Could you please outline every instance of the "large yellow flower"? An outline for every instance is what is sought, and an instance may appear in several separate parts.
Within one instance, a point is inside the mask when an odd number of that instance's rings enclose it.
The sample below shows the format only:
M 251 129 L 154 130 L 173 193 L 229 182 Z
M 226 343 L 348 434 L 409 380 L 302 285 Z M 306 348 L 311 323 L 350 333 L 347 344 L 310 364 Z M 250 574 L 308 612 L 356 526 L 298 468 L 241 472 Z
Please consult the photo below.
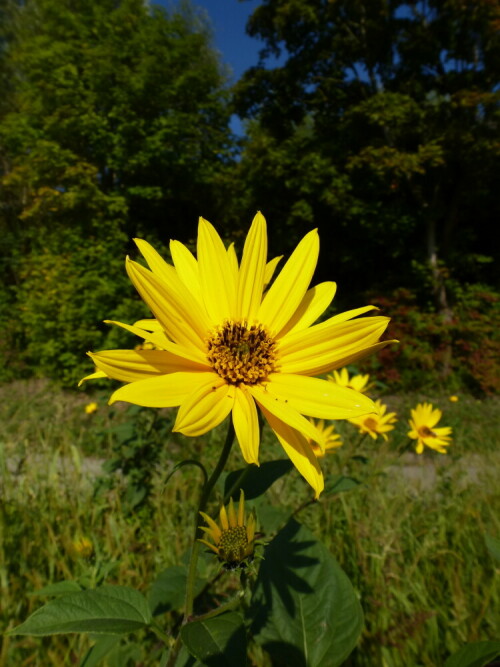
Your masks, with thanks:
M 189 436 L 198 436 L 217 426 L 231 413 L 237 438 L 246 463 L 259 463 L 259 445 L 258 406 L 293 463 L 319 496 L 324 486 L 322 472 L 308 439 L 324 447 L 323 436 L 305 416 L 323 419 L 346 419 L 373 411 L 373 402 L 364 395 L 315 377 L 352 362 L 389 344 L 378 340 L 388 324 L 388 318 L 379 316 L 357 317 L 375 308 L 367 306 L 339 314 L 319 324 L 312 325 L 331 303 L 336 290 L 336 283 L 324 282 L 308 290 L 318 259 L 319 241 L 317 230 L 310 231 L 301 241 L 267 291 L 265 287 L 276 264 L 276 259 L 267 264 L 267 235 L 265 219 L 259 212 L 255 217 L 246 239 L 240 264 L 232 245 L 227 250 L 212 224 L 201 218 L 199 224 L 196 259 L 178 240 L 169 242 L 173 266 L 165 262 L 147 241 L 135 240 L 150 269 L 126 258 L 127 274 L 156 318 L 131 325 L 113 322 L 156 346 L 154 350 L 115 350 L 89 354 L 98 370 L 89 377 L 110 377 L 127 383 L 112 394 L 110 402 L 125 401 L 148 407 L 179 407 L 174 430 Z
M 411 429 L 407 435 L 411 438 L 417 440 L 416 452 L 421 455 L 425 446 L 444 454 L 447 453 L 446 449 L 451 443 L 451 439 L 452 427 L 443 427 L 435 428 L 442 416 L 442 412 L 438 409 L 434 409 L 432 404 L 427 403 L 417 404 L 416 408 L 411 410 L 411 418 L 409 422 Z

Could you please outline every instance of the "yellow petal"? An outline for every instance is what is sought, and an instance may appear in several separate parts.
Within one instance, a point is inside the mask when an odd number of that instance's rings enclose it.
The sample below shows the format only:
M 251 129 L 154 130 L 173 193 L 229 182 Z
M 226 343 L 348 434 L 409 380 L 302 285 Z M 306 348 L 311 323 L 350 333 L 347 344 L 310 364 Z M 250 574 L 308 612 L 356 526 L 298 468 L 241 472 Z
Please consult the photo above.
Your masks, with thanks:
M 323 451 L 324 449 L 324 437 L 320 430 L 293 407 L 283 400 L 274 395 L 263 386 L 259 385 L 252 385 L 247 388 L 262 409 L 263 407 L 279 419 L 300 432 L 306 437 L 318 443 Z
M 234 243 L 231 243 L 227 249 L 227 253 L 233 280 L 235 285 L 236 285 L 238 281 L 239 265 Z
M 129 325 L 115 321 L 105 320 L 104 322 L 108 324 L 112 324 L 120 327 L 137 335 L 159 347 L 170 352 L 175 355 L 191 361 L 198 367 L 201 366 L 208 370 L 212 367 L 207 362 L 206 356 L 201 351 L 190 348 L 186 348 L 171 341 L 162 333 L 150 333 L 133 325 Z
M 169 246 L 175 268 L 179 277 L 201 304 L 201 295 L 198 264 L 194 256 L 185 245 L 180 242 L 172 239 Z
M 238 525 L 237 520 L 237 516 L 235 511 L 234 504 L 232 497 L 231 496 L 229 503 L 228 516 L 229 526 L 231 527 L 235 527 Z
M 258 461 L 259 445 L 259 428 L 257 411 L 254 400 L 245 387 L 245 385 L 235 389 L 235 400 L 232 415 L 236 436 L 246 463 L 259 465 Z
M 240 489 L 240 494 L 238 508 L 238 525 L 240 526 L 244 526 L 245 524 L 244 497 L 244 493 L 243 489 Z
M 213 226 L 206 220 L 200 217 L 198 232 L 197 254 L 200 278 L 200 286 L 205 306 L 212 323 L 216 325 L 234 317 L 236 310 L 236 286 L 233 279 L 233 274 L 228 256 L 223 243 Z
M 219 553 L 219 549 L 215 546 L 207 541 L 201 538 L 200 537 L 198 541 L 202 543 L 209 548 L 218 555 Z
M 201 435 L 214 428 L 224 420 L 232 409 L 234 402 L 235 387 L 226 384 L 216 373 L 208 374 L 202 374 L 208 378 L 197 386 L 195 390 L 183 402 L 178 412 L 176 421 L 173 430 L 189 436 L 196 436 Z
M 347 321 L 367 312 L 375 310 L 379 310 L 376 306 L 371 305 L 363 307 L 342 312 L 336 315 L 327 320 L 331 323 L 339 323 Z
M 252 511 L 249 517 L 247 525 L 247 539 L 249 544 L 253 541 L 255 534 L 256 522 L 255 515 Z
M 365 350 L 376 343 L 387 326 L 389 319 L 384 317 L 368 317 L 341 323 L 327 321 L 313 326 L 303 331 L 292 332 L 283 338 L 280 345 L 280 370 L 285 373 L 305 373 L 309 375 L 318 375 L 345 364 L 343 360 L 347 358 L 355 358 L 365 355 Z
M 161 332 L 164 336 L 164 333 L 160 323 L 155 319 L 142 319 L 135 322 L 134 326 L 139 328 L 144 329 L 149 332 Z
M 312 448 L 312 447 L 303 435 L 268 411 L 264 408 L 262 408 L 263 413 L 272 429 L 289 457 L 299 472 L 312 487 L 315 491 L 315 497 L 318 498 L 324 487 L 324 481 L 322 472 Z
M 319 238 L 316 229 L 306 235 L 298 245 L 265 296 L 258 313 L 258 320 L 264 324 L 272 335 L 276 335 L 288 322 L 301 302 L 306 292 L 316 267 L 319 251 Z
M 427 426 L 431 429 L 439 422 L 442 416 L 442 412 L 439 409 L 435 409 L 431 414 L 428 420 Z
M 181 372 L 165 375 L 161 375 L 137 381 L 123 386 L 114 392 L 109 400 L 109 405 L 119 400 L 147 407 L 177 407 L 192 393 L 194 388 L 200 385 L 212 373 Z
M 88 353 L 96 366 L 110 378 L 126 382 L 132 382 L 144 379 L 148 377 L 176 372 L 192 372 L 197 370 L 202 371 L 206 369 L 201 365 L 197 365 L 192 362 L 162 350 L 145 350 L 141 351 L 127 350 L 108 350 L 96 353 Z
M 207 530 L 211 533 L 214 539 L 215 543 L 218 543 L 219 539 L 220 539 L 221 533 L 220 529 L 216 522 L 208 515 L 204 512 L 200 511 L 200 514 L 203 518 L 209 527 Z
M 321 419 L 345 419 L 373 412 L 375 408 L 372 400 L 357 391 L 339 386 L 326 380 L 306 376 L 275 373 L 269 376 L 269 381 L 266 387 L 269 394 L 277 397 L 302 414 Z
M 244 247 L 242 259 L 239 271 L 238 292 L 238 305 L 237 316 L 251 324 L 253 323 L 258 311 L 262 297 L 267 256 L 267 232 L 265 219 L 259 211 L 254 218 L 250 229 L 247 235 Z
M 264 287 L 266 287 L 271 281 L 277 266 L 280 261 L 283 257 L 283 254 L 270 260 L 266 265 L 264 279 Z
M 170 339 L 186 347 L 205 351 L 205 341 L 210 325 L 207 317 L 194 297 L 180 280 L 173 268 L 168 281 L 158 279 L 156 275 L 134 262 L 127 259 L 126 266 L 128 275 L 144 301 L 149 307 L 162 326 Z
M 142 239 L 135 238 L 134 240 L 139 250 L 145 259 L 152 272 L 159 278 L 168 282 L 170 281 L 172 273 L 175 273 L 175 269 L 163 259 L 159 253 L 146 241 Z
M 99 370 L 99 371 L 93 373 L 81 379 L 78 384 L 79 388 L 85 381 L 95 379 L 105 378 L 108 376 L 103 371 Z
M 334 297 L 337 287 L 335 282 L 324 282 L 307 291 L 299 306 L 284 328 L 279 333 L 277 338 L 281 338 L 286 334 L 292 331 L 300 331 L 305 329 L 315 322 L 323 312 L 327 309 Z
M 228 518 L 225 506 L 223 504 L 221 507 L 219 517 L 220 515 L 220 520 L 221 526 L 223 530 L 228 530 L 229 526 Z

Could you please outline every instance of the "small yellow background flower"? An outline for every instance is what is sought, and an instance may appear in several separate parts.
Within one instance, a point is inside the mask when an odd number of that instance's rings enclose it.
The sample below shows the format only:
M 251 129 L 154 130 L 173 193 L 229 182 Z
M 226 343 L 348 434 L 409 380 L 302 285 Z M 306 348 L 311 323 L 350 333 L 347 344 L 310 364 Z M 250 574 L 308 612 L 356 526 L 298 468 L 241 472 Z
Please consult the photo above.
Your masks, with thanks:
M 85 406 L 85 413 L 88 414 L 92 414 L 98 410 L 98 404 L 95 402 L 91 402 Z
M 363 393 L 369 389 L 369 374 L 362 375 L 358 374 L 350 377 L 346 368 L 343 368 L 339 371 L 334 370 L 333 373 L 327 376 L 328 380 L 340 386 L 353 389 Z
M 420 455 L 423 451 L 425 446 L 444 454 L 447 453 L 446 449 L 451 443 L 451 439 L 452 427 L 443 427 L 435 428 L 442 416 L 442 412 L 438 409 L 434 409 L 432 404 L 429 403 L 417 404 L 415 409 L 411 410 L 411 418 L 409 422 L 411 429 L 408 434 L 409 437 L 417 440 L 416 451 Z
M 333 424 L 325 425 L 324 420 L 314 421 L 316 420 L 310 420 L 322 434 L 324 439 L 324 449 L 322 449 L 312 440 L 311 445 L 316 456 L 322 458 L 328 450 L 339 448 L 343 443 L 339 434 L 335 432 L 335 428 Z
M 87 537 L 83 536 L 75 539 L 72 544 L 72 550 L 74 554 L 82 558 L 87 558 L 91 556 L 94 550 L 92 541 Z
M 358 427 L 360 432 L 368 434 L 371 438 L 376 439 L 379 435 L 387 441 L 388 440 L 387 433 L 395 428 L 393 424 L 397 421 L 395 412 L 386 413 L 387 406 L 378 400 L 374 403 L 376 412 L 349 420 L 352 423 Z

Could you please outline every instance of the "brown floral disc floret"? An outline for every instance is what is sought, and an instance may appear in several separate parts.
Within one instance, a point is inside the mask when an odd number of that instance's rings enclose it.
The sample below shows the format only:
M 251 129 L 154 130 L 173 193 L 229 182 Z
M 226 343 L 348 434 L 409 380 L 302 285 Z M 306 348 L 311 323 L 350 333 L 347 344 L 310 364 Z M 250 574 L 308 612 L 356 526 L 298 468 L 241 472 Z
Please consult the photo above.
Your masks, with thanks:
M 247 531 L 246 526 L 234 526 L 222 531 L 218 546 L 220 558 L 230 563 L 242 561 L 245 557 L 248 544 Z
M 208 359 L 217 374 L 229 384 L 239 385 L 241 383 L 252 385 L 266 380 L 271 372 L 276 371 L 276 342 L 261 325 L 254 325 L 248 326 L 246 322 L 228 322 L 216 329 L 207 340 Z
M 433 432 L 429 427 L 425 426 L 421 426 L 418 430 L 419 436 L 423 438 L 434 437 L 436 437 L 436 433 Z

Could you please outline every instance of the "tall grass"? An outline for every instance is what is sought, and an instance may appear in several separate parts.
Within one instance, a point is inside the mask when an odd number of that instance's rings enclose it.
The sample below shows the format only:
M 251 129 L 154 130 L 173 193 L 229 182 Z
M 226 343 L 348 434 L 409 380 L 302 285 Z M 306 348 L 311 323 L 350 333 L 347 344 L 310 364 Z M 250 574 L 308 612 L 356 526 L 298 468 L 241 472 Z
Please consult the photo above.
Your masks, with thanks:
M 445 409 L 444 424 L 453 426 L 455 439 L 448 456 L 433 454 L 417 458 L 406 441 L 408 408 L 427 396 L 388 397 L 401 419 L 389 444 L 360 439 L 348 423 L 338 425 L 347 443 L 322 461 L 326 473 L 347 475 L 363 482 L 350 492 L 323 498 L 299 515 L 329 547 L 356 586 L 365 612 L 366 626 L 362 641 L 347 664 L 358 667 L 437 667 L 464 642 L 497 638 L 500 618 L 500 592 L 495 577 L 495 564 L 485 545 L 484 534 L 500 535 L 500 496 L 497 480 L 500 400 L 479 402 L 467 397 L 452 405 L 444 395 L 429 398 Z M 0 511 L 0 617 L 3 630 L 16 625 L 48 598 L 31 595 L 50 583 L 70 579 L 89 587 L 105 582 L 131 585 L 144 591 L 164 567 L 181 562 L 191 538 L 195 500 L 193 489 L 200 471 L 195 468 L 182 468 L 165 484 L 167 473 L 183 458 L 202 458 L 210 469 L 223 436 L 217 431 L 200 440 L 168 436 L 153 458 L 151 488 L 147 501 L 132 506 L 126 496 L 127 474 L 113 473 L 114 484 L 95 486 L 104 460 L 126 454 L 130 441 L 117 448 L 121 430 L 147 424 L 151 413 L 121 406 L 106 408 L 104 398 L 97 395 L 98 411 L 88 416 L 83 409 L 90 400 L 81 394 L 63 393 L 43 381 L 11 384 L 0 389 L 0 476 L 3 496 Z M 15 665 L 75 665 L 91 642 L 81 636 L 59 636 L 45 639 L 5 637 L 0 652 L 0 667 Z M 310 497 L 310 490 L 294 470 L 270 489 L 268 495 L 273 505 L 290 507 Z M 144 636 L 144 652 L 128 664 L 156 665 L 154 638 Z M 264 460 L 284 456 L 268 432 L 261 447 Z M 93 544 L 93 554 L 87 557 L 78 554 L 74 541 L 85 535 Z M 153 429 L 165 434 L 170 416 L 161 412 Z M 239 451 L 233 450 L 229 464 L 234 468 L 244 465 Z M 266 657 L 255 651 L 255 667 L 267 667 Z

